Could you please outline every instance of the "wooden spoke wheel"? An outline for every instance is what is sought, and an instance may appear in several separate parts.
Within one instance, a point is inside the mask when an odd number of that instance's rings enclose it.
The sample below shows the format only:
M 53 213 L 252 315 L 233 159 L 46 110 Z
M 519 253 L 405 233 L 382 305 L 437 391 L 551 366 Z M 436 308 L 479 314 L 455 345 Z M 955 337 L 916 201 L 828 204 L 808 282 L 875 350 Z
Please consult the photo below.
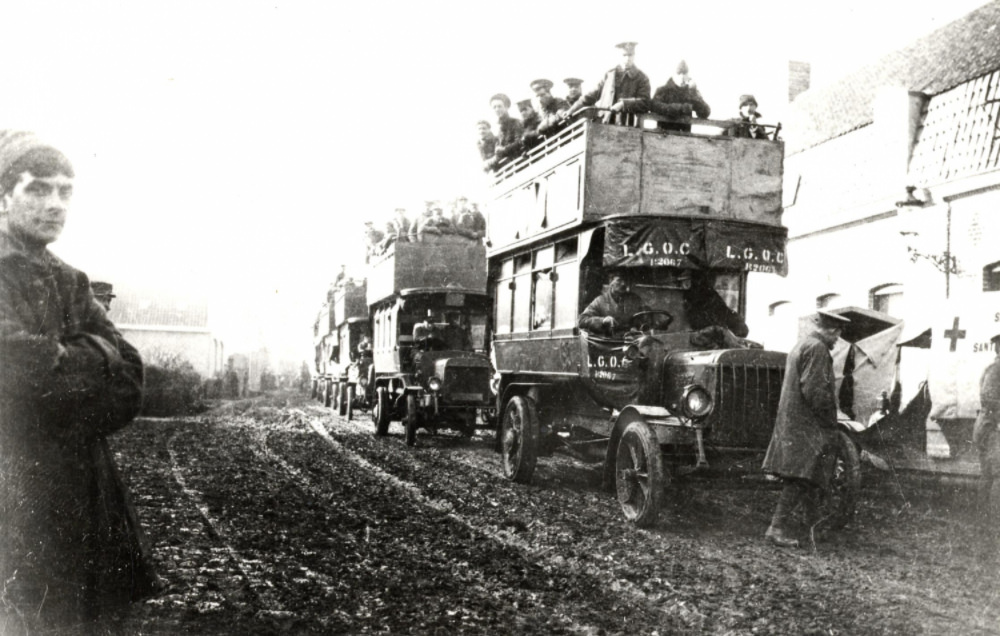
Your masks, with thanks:
M 536 407 L 533 400 L 524 396 L 515 396 L 508 402 L 504 412 L 501 433 L 502 464 L 504 476 L 510 480 L 519 483 L 527 483 L 531 480 L 537 461 L 539 445 L 539 425 Z
M 854 519 L 861 485 L 861 467 L 859 450 L 848 435 L 842 431 L 838 431 L 832 464 L 833 470 L 828 489 L 823 495 L 819 512 L 819 522 L 822 527 L 836 530 L 844 527 Z
M 615 483 L 618 500 L 627 520 L 641 527 L 649 527 L 656 523 L 662 506 L 665 481 L 662 456 L 656 436 L 648 424 L 642 421 L 634 421 L 627 426 L 619 442 L 615 456 Z

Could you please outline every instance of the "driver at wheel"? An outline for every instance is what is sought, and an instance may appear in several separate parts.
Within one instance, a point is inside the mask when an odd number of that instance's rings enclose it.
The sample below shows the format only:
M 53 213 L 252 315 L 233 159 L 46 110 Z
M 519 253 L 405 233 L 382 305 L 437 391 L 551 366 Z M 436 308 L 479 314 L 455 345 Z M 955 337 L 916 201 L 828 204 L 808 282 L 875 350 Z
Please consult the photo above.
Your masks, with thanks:
M 630 284 L 625 274 L 620 272 L 613 272 L 608 275 L 606 290 L 593 300 L 578 318 L 578 327 L 592 333 L 603 333 L 609 336 L 619 335 L 628 330 L 631 317 L 636 313 L 650 311 L 638 295 L 630 291 Z M 655 318 L 653 327 L 662 325 L 660 318 Z

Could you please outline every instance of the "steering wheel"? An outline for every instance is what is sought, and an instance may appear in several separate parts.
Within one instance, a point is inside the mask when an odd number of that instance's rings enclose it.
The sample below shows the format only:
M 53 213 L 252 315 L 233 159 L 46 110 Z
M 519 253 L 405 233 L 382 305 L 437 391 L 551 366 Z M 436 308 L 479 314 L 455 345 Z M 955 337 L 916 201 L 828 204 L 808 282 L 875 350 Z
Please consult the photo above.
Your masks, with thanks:
M 629 328 L 641 331 L 647 331 L 651 329 L 648 325 L 648 323 L 644 321 L 648 316 L 655 315 L 663 316 L 666 324 L 662 324 L 659 328 L 665 330 L 670 326 L 674 319 L 672 314 L 664 310 L 646 310 L 637 312 L 630 317 L 629 322 Z

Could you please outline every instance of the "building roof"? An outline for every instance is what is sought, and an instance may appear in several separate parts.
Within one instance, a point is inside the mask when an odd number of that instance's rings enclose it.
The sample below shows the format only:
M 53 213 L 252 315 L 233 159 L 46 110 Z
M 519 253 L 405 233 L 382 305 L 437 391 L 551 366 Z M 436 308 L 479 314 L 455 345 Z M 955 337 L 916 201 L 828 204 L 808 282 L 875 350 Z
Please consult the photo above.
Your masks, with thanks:
M 205 298 L 193 298 L 185 294 L 165 292 L 160 290 L 140 290 L 115 286 L 116 297 L 112 303 L 109 316 L 114 323 L 120 327 L 132 326 L 153 327 L 175 327 L 185 331 L 196 329 L 208 330 L 208 304 Z
M 786 138 L 786 152 L 794 154 L 872 123 L 873 119 L 873 102 L 878 90 L 885 86 L 899 86 L 933 96 L 1000 68 L 1000 0 L 996 0 L 978 9 L 905 47 L 857 70 L 831 85 L 802 93 L 792 103 Z

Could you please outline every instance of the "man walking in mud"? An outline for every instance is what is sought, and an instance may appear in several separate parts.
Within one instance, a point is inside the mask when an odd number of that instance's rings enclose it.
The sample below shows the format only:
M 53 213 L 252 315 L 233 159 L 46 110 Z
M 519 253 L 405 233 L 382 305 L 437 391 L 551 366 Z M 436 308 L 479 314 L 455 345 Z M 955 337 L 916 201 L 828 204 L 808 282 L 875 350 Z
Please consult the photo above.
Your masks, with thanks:
M 136 350 L 123 339 L 95 299 L 87 276 L 54 256 L 46 247 L 61 235 L 73 193 L 74 168 L 62 152 L 24 131 L 0 131 L 0 440 L 0 620 L 0 631 L 7 633 L 88 633 L 96 617 L 149 594 L 156 585 L 144 540 L 127 492 L 116 470 L 105 436 L 129 423 L 140 409 L 143 365 Z
M 817 522 L 819 500 L 829 484 L 828 460 L 832 457 L 831 450 L 836 442 L 837 405 L 832 357 L 830 351 L 836 343 L 845 325 L 851 322 L 846 318 L 820 310 L 813 319 L 814 330 L 795 345 L 787 357 L 785 373 L 774 430 L 764 461 L 763 471 L 780 476 L 784 485 L 775 511 L 764 537 L 779 547 L 798 547 L 799 542 L 790 528 L 792 514 L 799 505 L 805 507 L 807 522 L 811 526 Z

